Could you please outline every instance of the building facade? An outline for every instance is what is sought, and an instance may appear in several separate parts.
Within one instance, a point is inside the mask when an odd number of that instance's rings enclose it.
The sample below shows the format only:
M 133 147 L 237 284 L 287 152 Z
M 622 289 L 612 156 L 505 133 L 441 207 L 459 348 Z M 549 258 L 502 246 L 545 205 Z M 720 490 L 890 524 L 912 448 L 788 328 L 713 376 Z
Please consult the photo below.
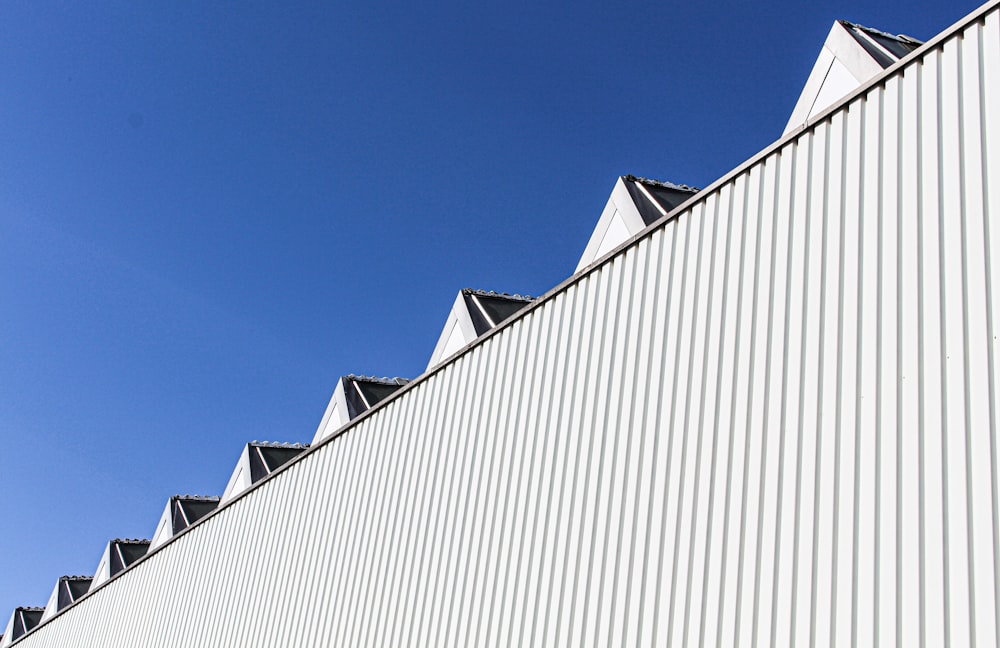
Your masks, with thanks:
M 1000 6 L 994 1 L 887 67 L 743 165 L 692 197 L 412 381 L 163 543 L 14 642 L 17 646 L 362 645 L 997 645 L 1000 638 L 1000 494 L 997 441 L 1000 298 L 1000 223 L 993 222 L 1000 196 Z

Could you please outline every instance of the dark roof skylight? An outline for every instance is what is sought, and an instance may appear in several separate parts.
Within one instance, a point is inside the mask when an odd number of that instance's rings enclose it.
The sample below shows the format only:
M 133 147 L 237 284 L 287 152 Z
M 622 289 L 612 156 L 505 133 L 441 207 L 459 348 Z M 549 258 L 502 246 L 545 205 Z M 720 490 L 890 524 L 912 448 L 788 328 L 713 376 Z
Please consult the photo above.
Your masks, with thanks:
M 178 495 L 172 497 L 170 502 L 171 512 L 171 523 L 172 533 L 176 534 L 183 530 L 217 508 L 220 500 L 219 496 L 202 496 Z
M 127 568 L 140 558 L 144 556 L 148 550 L 150 544 L 150 540 L 144 539 L 116 539 L 111 542 L 110 561 L 110 576 L 114 576 Z
M 533 301 L 533 297 L 468 289 L 463 289 L 462 293 L 467 308 L 478 336 L 483 334 L 511 316 Z
M 697 188 L 666 182 L 657 181 L 629 175 L 623 176 L 625 185 L 645 224 L 649 225 L 658 220 L 684 202 L 697 192 Z
M 15 641 L 36 627 L 40 621 L 45 608 L 37 607 L 17 607 L 14 612 L 14 623 L 11 632 L 11 640 Z
M 405 385 L 410 381 L 402 378 L 380 378 L 364 376 L 356 376 L 352 374 L 342 378 L 349 417 L 352 420 L 392 394 Z
M 252 484 L 259 481 L 310 447 L 306 444 L 300 444 L 261 442 L 254 441 L 249 444 L 249 458 Z
M 64 576 L 59 579 L 58 586 L 57 611 L 61 610 L 75 602 L 77 599 L 87 593 L 93 579 L 88 576 Z
M 922 43 L 909 37 L 898 35 L 892 35 L 882 31 L 843 21 L 838 21 L 848 32 L 882 68 L 886 68 L 918 48 Z

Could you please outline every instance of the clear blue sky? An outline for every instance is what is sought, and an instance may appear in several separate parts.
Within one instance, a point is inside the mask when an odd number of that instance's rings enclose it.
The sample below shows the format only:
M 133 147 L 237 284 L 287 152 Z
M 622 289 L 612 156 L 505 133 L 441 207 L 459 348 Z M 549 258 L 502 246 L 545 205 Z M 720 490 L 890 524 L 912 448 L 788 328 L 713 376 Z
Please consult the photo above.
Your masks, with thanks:
M 456 292 L 463 286 L 540 295 L 571 274 L 617 176 L 627 173 L 704 186 L 778 138 L 831 23 L 837 17 L 927 40 L 974 9 L 978 2 L 641 3 L 546 6 L 535 3 L 256 3 L 252 2 L 60 3 L 9 1 L 0 4 L 0 548 L 0 628 L 16 605 L 44 605 L 58 575 L 92 574 L 108 538 L 149 537 L 170 494 L 221 494 L 242 446 L 249 439 L 309 442 L 340 374 L 356 373 L 416 378 L 426 364 Z

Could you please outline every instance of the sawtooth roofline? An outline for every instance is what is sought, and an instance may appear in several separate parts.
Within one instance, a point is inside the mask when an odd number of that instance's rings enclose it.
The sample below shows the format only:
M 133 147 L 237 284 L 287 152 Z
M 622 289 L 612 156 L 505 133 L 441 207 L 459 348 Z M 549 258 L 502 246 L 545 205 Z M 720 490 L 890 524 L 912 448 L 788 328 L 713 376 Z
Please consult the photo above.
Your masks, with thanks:
M 150 552 L 134 561 L 129 567 L 137 566 L 203 523 L 215 517 L 278 475 L 314 454 L 352 430 L 364 421 L 448 367 L 465 354 L 469 353 L 530 314 L 596 271 L 610 260 L 650 236 L 665 224 L 690 212 L 692 208 L 706 201 L 734 179 L 777 150 L 826 121 L 856 99 L 895 76 L 908 67 L 920 63 L 926 54 L 938 48 L 958 32 L 981 19 L 1000 5 L 1000 0 L 990 0 L 929 40 L 909 55 L 895 63 L 819 114 L 783 136 L 694 195 L 666 215 L 534 300 L 515 315 L 479 337 L 476 341 L 447 358 L 363 413 L 340 429 L 332 433 L 196 522 L 184 529 Z M 59 618 L 132 569 L 127 569 L 116 574 L 35 628 L 44 627 L 51 619 Z M 15 645 L 32 636 L 32 631 L 15 641 Z

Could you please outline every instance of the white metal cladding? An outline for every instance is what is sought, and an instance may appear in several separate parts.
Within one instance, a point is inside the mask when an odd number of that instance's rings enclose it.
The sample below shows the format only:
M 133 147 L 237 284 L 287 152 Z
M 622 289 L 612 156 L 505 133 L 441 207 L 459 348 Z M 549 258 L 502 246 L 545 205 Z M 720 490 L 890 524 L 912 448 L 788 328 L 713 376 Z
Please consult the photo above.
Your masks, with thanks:
M 787 140 L 704 194 L 687 209 L 357 422 L 353 427 L 196 525 L 28 636 L 30 646 L 671 644 L 676 645 L 996 645 L 1000 580 L 996 427 L 1000 260 L 1000 226 L 991 221 L 1000 191 L 1000 20 L 995 2 L 990 9 L 807 130 Z

